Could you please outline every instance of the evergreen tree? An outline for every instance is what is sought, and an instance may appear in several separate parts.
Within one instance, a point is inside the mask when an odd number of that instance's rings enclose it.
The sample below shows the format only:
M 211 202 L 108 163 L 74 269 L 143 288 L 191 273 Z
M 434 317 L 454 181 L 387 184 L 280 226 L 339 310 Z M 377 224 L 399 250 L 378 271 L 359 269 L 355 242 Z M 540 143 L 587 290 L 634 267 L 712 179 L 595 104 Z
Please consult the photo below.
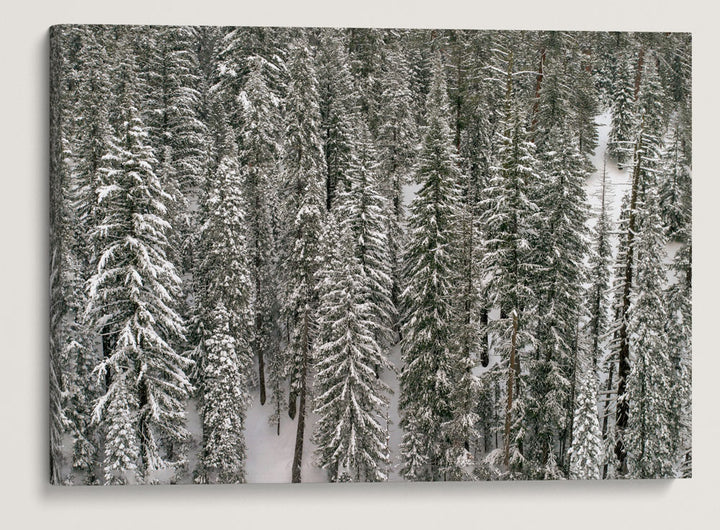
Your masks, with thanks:
M 675 469 L 673 473 L 684 477 L 691 476 L 692 380 L 692 327 L 691 242 L 687 233 L 681 233 L 685 241 L 676 254 L 672 267 L 675 277 L 675 283 L 670 286 L 666 293 L 666 306 L 668 310 L 667 333 L 670 362 L 672 367 L 671 396 L 668 402 L 670 409 L 670 434 L 673 442 Z
M 500 308 L 501 318 L 491 323 L 491 330 L 495 338 L 496 354 L 500 357 L 502 377 L 506 384 L 506 403 L 504 413 L 504 448 L 503 465 L 509 472 L 522 474 L 525 463 L 523 448 L 525 402 L 521 377 L 520 352 L 533 341 L 533 325 L 537 295 L 533 288 L 536 268 L 533 264 L 535 257 L 531 244 L 536 237 L 539 224 L 537 198 L 538 163 L 533 145 L 529 140 L 514 98 L 513 80 L 514 76 L 513 54 L 509 52 L 504 55 L 504 67 L 497 72 L 503 74 L 506 93 L 502 132 L 498 132 L 498 140 L 501 144 L 498 153 L 498 166 L 494 167 L 486 196 L 482 202 L 485 245 L 482 263 L 484 273 L 488 279 L 486 290 L 488 304 Z
M 106 428 L 104 470 L 106 482 L 133 481 L 136 471 L 139 479 L 152 480 L 153 471 L 172 465 L 182 465 L 183 455 L 163 455 L 163 448 L 187 438 L 188 433 L 184 426 L 184 400 L 192 389 L 185 372 L 189 360 L 170 346 L 185 333 L 183 323 L 173 307 L 181 282 L 172 263 L 167 260 L 167 232 L 172 229 L 165 217 L 167 213 L 165 203 L 173 199 L 162 190 L 154 169 L 158 165 L 147 142 L 147 132 L 135 104 L 133 85 L 135 69 L 131 54 L 126 54 L 120 70 L 125 82 L 121 98 L 126 118 L 111 145 L 111 151 L 104 158 L 107 164 L 103 171 L 104 184 L 97 190 L 102 219 L 94 233 L 100 245 L 95 272 L 89 282 L 88 311 L 97 330 L 110 335 L 112 348 L 95 369 L 99 379 L 108 374 L 109 384 L 95 406 L 94 420 Z
M 231 316 L 221 300 L 210 316 L 210 330 L 204 345 L 206 352 L 203 375 L 202 417 L 203 421 L 203 446 L 201 468 L 199 479 L 203 482 L 235 483 L 244 481 L 245 449 L 244 435 L 245 423 L 245 411 L 249 405 L 246 373 L 250 360 L 246 350 L 238 349 L 236 340 L 231 334 L 230 324 Z
M 618 370 L 616 420 L 615 424 L 617 440 L 615 450 L 620 475 L 627 473 L 627 451 L 625 447 L 624 434 L 629 418 L 629 402 L 626 395 L 629 374 L 631 369 L 631 344 L 629 326 L 629 317 L 632 300 L 631 295 L 635 280 L 636 258 L 635 238 L 639 225 L 638 211 L 647 189 L 651 189 L 654 183 L 654 174 L 657 167 L 657 154 L 658 138 L 647 132 L 645 128 L 645 119 L 643 113 L 634 145 L 632 180 L 627 207 L 622 210 L 627 212 L 626 223 L 623 228 L 618 255 L 621 260 L 617 275 L 615 318 L 612 330 L 614 336 L 612 345 L 617 354 Z
M 391 212 L 388 216 L 387 242 L 391 271 L 392 284 L 391 299 L 395 306 L 399 306 L 399 297 L 401 290 L 401 256 L 405 243 L 405 211 L 403 189 L 410 181 L 410 175 L 415 158 L 418 139 L 417 125 L 411 104 L 410 69 L 406 58 L 400 49 L 390 48 L 382 65 L 379 82 L 381 93 L 380 100 L 383 111 L 380 117 L 376 142 L 377 148 L 377 157 L 380 163 L 379 170 L 379 187 L 391 205 Z
M 292 249 L 288 261 L 286 311 L 290 320 L 290 340 L 288 346 L 287 360 L 291 379 L 290 384 L 289 412 L 291 418 L 298 417 L 297 430 L 291 477 L 293 482 L 300 482 L 305 432 L 306 408 L 311 389 L 309 379 L 317 314 L 317 275 L 320 264 L 320 238 L 326 197 L 323 186 L 325 171 L 325 160 L 319 130 L 321 120 L 319 111 L 317 81 L 314 64 L 306 37 L 302 36 L 294 42 L 288 64 L 290 83 L 286 99 L 287 123 L 283 163 L 288 194 L 285 207 L 289 223 L 288 243 Z
M 597 410 L 597 380 L 592 362 L 585 362 L 586 366 L 580 372 L 580 382 L 576 395 L 573 426 L 573 444 L 570 450 L 570 471 L 569 475 L 571 479 L 601 479 L 601 466 L 603 459 L 602 441 Z
M 328 469 L 331 481 L 387 480 L 385 469 L 389 462 L 386 428 L 382 424 L 388 405 L 386 395 L 390 389 L 374 375 L 378 366 L 390 367 L 373 335 L 375 315 L 368 301 L 368 280 L 356 254 L 354 238 L 346 223 L 343 235 L 323 276 L 322 293 L 315 355 L 317 372 L 315 386 L 317 392 L 315 412 L 319 417 L 314 434 L 320 466 Z
M 691 220 L 691 205 L 692 197 L 690 165 L 682 148 L 682 137 L 679 120 L 675 124 L 669 137 L 666 141 L 662 152 L 659 169 L 660 199 L 663 222 L 667 229 L 668 236 L 672 239 L 680 237 L 690 224 Z
M 635 101 L 633 90 L 633 75 L 629 60 L 625 59 L 621 63 L 613 92 L 611 129 L 608 140 L 608 153 L 621 164 L 627 161 L 633 139 L 633 132 L 635 120 Z
M 589 330 L 592 365 L 596 370 L 604 357 L 603 352 L 604 336 L 606 335 L 609 324 L 609 317 L 608 308 L 610 303 L 609 299 L 611 258 L 610 233 L 611 228 L 606 205 L 606 174 L 604 165 L 603 169 L 600 213 L 594 231 L 594 244 L 589 260 L 591 285 L 590 289 Z
M 277 188 L 280 181 L 278 173 L 282 150 L 278 136 L 280 126 L 279 99 L 266 83 L 266 70 L 271 67 L 261 56 L 254 56 L 249 59 L 250 65 L 246 83 L 239 97 L 242 104 L 241 157 L 244 175 L 244 194 L 247 202 L 248 240 L 249 259 L 255 294 L 254 310 L 255 324 L 253 350 L 258 363 L 260 394 L 260 403 L 264 404 L 266 399 L 265 358 L 278 355 L 277 331 L 278 311 L 276 266 L 273 254 L 275 246 Z
M 338 214 L 349 227 L 357 244 L 353 247 L 365 277 L 366 302 L 373 316 L 371 332 L 382 348 L 388 348 L 393 341 L 391 330 L 396 317 L 396 310 L 392 300 L 392 290 L 391 263 L 388 245 L 388 202 L 379 190 L 377 173 L 378 165 L 370 134 L 363 121 L 358 121 L 355 125 L 355 137 L 353 143 L 353 163 L 348 174 L 347 189 L 339 201 Z
M 318 89 L 321 104 L 322 128 L 327 173 L 326 180 L 326 197 L 328 210 L 335 204 L 337 195 L 349 187 L 348 174 L 353 163 L 353 144 L 356 133 L 355 129 L 357 116 L 359 112 L 354 83 L 350 70 L 349 59 L 341 33 L 337 30 L 323 30 L 317 59 Z
M 206 243 L 201 269 L 207 283 L 201 307 L 209 320 L 203 326 L 207 335 L 203 345 L 203 357 L 200 361 L 200 389 L 203 425 L 203 480 L 242 481 L 244 476 L 245 449 L 242 430 L 244 426 L 246 410 L 250 402 L 248 380 L 251 364 L 251 343 L 253 335 L 252 307 L 253 293 L 247 253 L 245 201 L 242 195 L 242 181 L 234 144 L 230 138 L 224 149 L 227 154 L 221 160 L 215 185 L 211 188 L 205 207 L 208 215 L 201 228 L 201 236 Z M 229 451 L 233 451 L 233 457 L 228 459 Z M 227 135 L 234 134 L 228 128 Z
M 658 478 L 671 476 L 673 461 L 669 403 L 668 398 L 671 394 L 673 377 L 668 348 L 668 340 L 665 327 L 668 317 L 663 294 L 667 276 L 663 261 L 665 243 L 655 190 L 649 189 L 641 206 L 640 223 L 635 247 L 637 256 L 636 279 L 631 295 L 631 305 L 628 314 L 629 339 L 631 344 L 632 365 L 627 384 L 627 395 L 630 411 L 625 437 L 628 459 L 628 476 L 634 478 Z
M 456 380 L 457 356 L 452 338 L 452 300 L 455 290 L 453 283 L 458 190 L 457 184 L 460 174 L 450 128 L 447 122 L 448 102 L 440 57 L 436 54 L 433 64 L 433 79 L 426 107 L 428 127 L 425 133 L 415 176 L 421 187 L 411 206 L 408 244 L 404 255 L 405 279 L 406 286 L 403 294 L 404 322 L 402 330 L 402 358 L 404 367 L 400 375 L 400 394 L 401 426 L 405 431 L 402 444 L 404 477 L 413 480 L 442 480 L 454 466 L 447 458 L 451 442 L 445 424 L 453 418 L 454 407 L 450 399 Z
M 540 156 L 542 176 L 538 186 L 538 198 L 541 208 L 541 224 L 534 238 L 536 268 L 534 278 L 539 305 L 535 335 L 536 356 L 528 360 L 528 430 L 533 433 L 527 444 L 526 455 L 543 476 L 548 471 L 547 465 L 557 441 L 561 449 L 558 459 L 562 465 L 567 441 L 572 432 L 573 394 L 578 351 L 578 328 L 583 312 L 581 302 L 586 274 L 584 263 L 587 251 L 587 243 L 584 233 L 588 214 L 584 186 L 586 175 L 584 158 L 580 152 L 578 143 L 570 137 L 570 127 L 561 123 L 547 132 L 545 150 Z

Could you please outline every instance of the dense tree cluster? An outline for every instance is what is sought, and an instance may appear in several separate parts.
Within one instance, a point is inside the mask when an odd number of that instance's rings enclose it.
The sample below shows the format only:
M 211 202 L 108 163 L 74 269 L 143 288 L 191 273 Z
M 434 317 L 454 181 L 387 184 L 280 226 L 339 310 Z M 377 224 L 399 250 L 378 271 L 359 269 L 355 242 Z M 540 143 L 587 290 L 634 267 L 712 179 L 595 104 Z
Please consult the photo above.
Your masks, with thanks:
M 55 483 L 233 483 L 247 480 L 249 410 L 258 406 L 273 435 L 289 424 L 295 441 L 286 479 L 300 483 L 309 458 L 333 481 L 437 480 L 653 478 L 691 474 L 691 48 L 688 34 L 342 29 L 96 26 L 58 26 L 51 33 L 50 479 Z M 618 218 L 606 199 L 606 168 L 596 168 L 599 114 L 611 122 L 604 163 L 628 173 L 630 183 Z M 389 422 L 392 391 L 383 376 L 398 375 L 399 425 Z M 599 209 L 586 192 L 592 173 L 603 175 Z M 400 430 L 400 454 L 391 454 L 390 429 Z M 199 432 L 190 432 L 187 416 L 198 412 Z M 399 365 L 390 361 L 399 347 Z

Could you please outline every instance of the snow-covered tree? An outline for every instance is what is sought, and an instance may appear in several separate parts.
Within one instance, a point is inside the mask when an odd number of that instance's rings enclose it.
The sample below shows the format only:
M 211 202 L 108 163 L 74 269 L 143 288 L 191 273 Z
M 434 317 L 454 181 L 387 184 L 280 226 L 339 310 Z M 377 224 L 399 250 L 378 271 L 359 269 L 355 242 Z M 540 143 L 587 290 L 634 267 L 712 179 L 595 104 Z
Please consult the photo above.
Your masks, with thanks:
M 384 420 L 388 404 L 387 399 L 388 388 L 376 375 L 377 366 L 390 367 L 373 333 L 376 316 L 369 301 L 368 280 L 355 251 L 356 242 L 349 226 L 345 224 L 344 233 L 329 263 L 330 267 L 324 271 L 321 287 L 320 314 L 314 355 L 316 360 L 315 397 L 315 412 L 319 417 L 314 436 L 319 464 L 327 470 L 332 481 L 372 481 L 387 480 L 386 469 L 389 462 L 386 426 Z
M 680 234 L 685 240 L 676 254 L 672 267 L 675 277 L 675 283 L 670 286 L 666 293 L 666 305 L 668 314 L 667 329 L 669 355 L 672 368 L 671 397 L 668 401 L 670 408 L 670 430 L 674 451 L 675 475 L 691 476 L 692 380 L 692 306 L 691 264 L 692 248 L 687 231 Z
M 153 471 L 170 466 L 182 466 L 183 454 L 170 454 L 173 444 L 183 442 L 189 434 L 184 426 L 185 410 L 184 401 L 192 388 L 186 374 L 189 361 L 181 352 L 175 351 L 171 345 L 183 337 L 184 325 L 174 306 L 181 282 L 174 266 L 167 258 L 167 233 L 172 228 L 166 219 L 167 209 L 165 203 L 173 200 L 162 188 L 155 170 L 157 162 L 148 143 L 148 134 L 135 103 L 134 81 L 135 69 L 132 57 L 127 51 L 119 70 L 125 84 L 121 98 L 125 120 L 111 142 L 111 150 L 104 158 L 103 185 L 98 188 L 99 214 L 100 221 L 93 234 L 99 244 L 95 273 L 89 281 L 87 313 L 91 316 L 96 330 L 109 336 L 111 348 L 95 369 L 99 379 L 108 376 L 109 384 L 95 406 L 94 418 L 106 431 L 104 470 L 106 482 L 122 482 L 136 480 L 152 480 Z
M 353 161 L 347 177 L 347 188 L 338 199 L 338 214 L 343 225 L 347 224 L 356 242 L 353 248 L 365 276 L 366 302 L 373 315 L 371 332 L 382 348 L 386 348 L 392 344 L 393 340 L 391 329 L 396 318 L 396 309 L 392 299 L 392 265 L 388 242 L 389 213 L 388 201 L 380 192 L 378 182 L 378 161 L 367 126 L 360 120 L 355 126 L 355 136 L 353 140 Z
M 378 81 L 381 93 L 380 98 L 382 111 L 376 141 L 379 164 L 379 187 L 390 203 L 392 211 L 388 216 L 387 243 L 391 266 L 392 290 L 392 303 L 398 306 L 401 289 L 401 256 L 405 241 L 404 225 L 405 221 L 405 211 L 403 189 L 410 181 L 410 173 L 415 160 L 418 138 L 417 125 L 411 104 L 410 71 L 407 59 L 400 49 L 390 48 L 385 56 Z
M 285 205 L 288 227 L 286 242 L 290 251 L 287 266 L 287 294 L 285 310 L 290 320 L 290 336 L 287 355 L 290 380 L 289 412 L 292 419 L 297 414 L 297 430 L 291 480 L 300 483 L 305 433 L 306 409 L 310 393 L 309 378 L 312 361 L 313 341 L 317 319 L 317 275 L 320 264 L 320 240 L 326 200 L 324 185 L 325 159 L 320 134 L 320 116 L 317 83 L 314 62 L 306 37 L 302 36 L 295 40 L 290 54 L 288 66 L 290 79 L 285 104 L 287 119 L 283 162 L 287 192 Z
M 597 222 L 594 229 L 594 237 L 593 246 L 589 260 L 589 272 L 591 284 L 589 292 L 590 297 L 589 318 L 589 335 L 592 364 L 594 368 L 598 368 L 600 363 L 604 357 L 603 352 L 604 339 L 609 325 L 610 289 L 610 279 L 612 252 L 610 244 L 610 235 L 611 227 L 606 204 L 606 171 L 605 163 L 603 169 L 600 210 Z
M 491 179 L 482 203 L 485 246 L 482 261 L 483 271 L 487 278 L 486 297 L 488 305 L 501 308 L 501 318 L 491 323 L 491 330 L 494 336 L 496 354 L 500 356 L 502 377 L 506 384 L 506 403 L 504 413 L 504 450 L 503 465 L 514 473 L 524 473 L 523 439 L 525 406 L 521 376 L 521 351 L 531 343 L 537 294 L 533 288 L 536 270 L 532 242 L 536 237 L 539 224 L 536 192 L 538 183 L 538 162 L 535 155 L 535 147 L 529 140 L 513 91 L 514 71 L 512 52 L 503 53 L 503 69 L 497 73 L 503 75 L 506 94 L 502 128 L 498 133 L 498 165 L 493 167 Z
M 681 126 L 679 118 L 675 123 L 671 133 L 665 142 L 662 152 L 658 177 L 660 188 L 659 192 L 662 211 L 662 217 L 670 238 L 678 238 L 690 226 L 692 193 L 691 184 L 690 164 L 682 147 L 682 135 Z
M 612 96 L 612 117 L 611 128 L 608 140 L 608 153 L 620 163 L 627 162 L 633 140 L 633 133 L 635 121 L 635 102 L 633 84 L 634 74 L 629 59 L 623 58 L 617 72 L 617 77 Z
M 328 29 L 323 31 L 317 59 L 318 90 L 321 106 L 322 132 L 327 174 L 326 179 L 326 189 L 327 209 L 333 208 L 337 195 L 349 187 L 348 174 L 353 163 L 353 146 L 354 138 L 357 133 L 355 129 L 359 110 L 356 89 L 350 68 L 346 45 L 339 30 Z
M 570 458 L 569 475 L 571 479 L 601 479 L 601 465 L 603 461 L 603 451 L 601 434 L 597 408 L 597 395 L 598 383 L 594 367 L 591 362 L 587 362 L 585 367 L 580 373 L 580 379 L 575 398 L 572 444 L 570 448 Z
M 453 417 L 454 408 L 451 398 L 459 369 L 453 336 L 453 317 L 454 275 L 459 171 L 451 130 L 447 122 L 448 102 L 440 57 L 436 54 L 433 65 L 433 79 L 426 107 L 428 123 L 414 176 L 421 187 L 410 207 L 408 243 L 404 255 L 404 275 L 402 345 L 403 368 L 400 375 L 400 397 L 401 427 L 405 429 L 402 445 L 404 478 L 414 480 L 443 480 L 454 464 L 447 461 L 451 440 L 445 426 Z
M 671 476 L 674 461 L 670 411 L 668 398 L 671 394 L 673 381 L 673 370 L 668 349 L 668 339 L 665 327 L 668 317 L 664 296 L 664 290 L 667 274 L 663 261 L 665 243 L 656 192 L 652 187 L 646 193 L 641 209 L 636 242 L 636 280 L 631 293 L 631 303 L 628 313 L 628 328 L 632 366 L 628 378 L 626 399 L 629 403 L 629 421 L 624 436 L 628 457 L 628 478 L 659 478 Z
M 203 466 L 200 480 L 243 481 L 245 450 L 242 429 L 247 408 L 250 402 L 248 383 L 252 356 L 251 349 L 254 327 L 252 317 L 253 286 L 250 276 L 247 248 L 246 204 L 242 194 L 242 178 L 233 141 L 228 140 L 214 183 L 205 202 L 204 209 L 207 213 L 200 230 L 201 237 L 204 242 L 203 255 L 200 267 L 205 283 L 200 306 L 207 320 L 203 326 L 205 333 L 198 357 L 200 398 L 203 424 Z M 226 460 L 231 449 L 234 453 L 231 460 Z M 232 132 L 228 127 L 227 134 L 232 136 Z
M 245 412 L 249 404 L 246 373 L 249 369 L 250 360 L 247 349 L 238 349 L 236 340 L 231 333 L 230 324 L 231 316 L 221 300 L 209 317 L 209 327 L 204 346 L 205 356 L 202 383 L 202 392 L 203 444 L 198 478 L 200 482 L 215 483 L 232 483 L 243 482 L 246 455 L 244 435 L 245 423 Z
M 534 284 L 538 299 L 537 328 L 534 333 L 537 354 L 526 363 L 528 371 L 528 391 L 527 424 L 532 436 L 528 436 L 526 455 L 544 476 L 546 467 L 557 441 L 562 448 L 572 432 L 572 401 L 578 352 L 578 328 L 583 314 L 582 301 L 586 272 L 584 264 L 587 252 L 587 241 L 584 235 L 588 211 L 584 187 L 586 175 L 585 161 L 567 123 L 559 122 L 546 132 L 544 151 L 538 155 L 542 165 L 537 194 L 540 207 L 540 224 L 533 239 L 535 269 Z M 560 463 L 564 462 L 563 450 L 557 457 Z
M 280 123 L 280 99 L 268 86 L 266 79 L 273 66 L 259 56 L 251 56 L 249 70 L 245 85 L 239 97 L 242 108 L 241 149 L 240 158 L 243 165 L 244 181 L 244 195 L 247 203 L 248 245 L 250 272 L 255 291 L 254 314 L 255 324 L 253 350 L 258 362 L 258 379 L 260 391 L 260 403 L 264 404 L 266 399 L 265 360 L 278 354 L 277 342 L 278 326 L 277 268 L 274 254 L 277 217 L 276 209 L 282 148 L 279 137 Z

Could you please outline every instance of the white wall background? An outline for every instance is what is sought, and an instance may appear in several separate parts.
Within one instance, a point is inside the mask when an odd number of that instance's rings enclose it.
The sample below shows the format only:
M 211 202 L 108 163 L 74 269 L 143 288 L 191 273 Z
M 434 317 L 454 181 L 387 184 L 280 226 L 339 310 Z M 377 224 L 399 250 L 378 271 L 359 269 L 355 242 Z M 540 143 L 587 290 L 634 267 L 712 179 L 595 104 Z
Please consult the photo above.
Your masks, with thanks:
M 476 0 L 354 0 L 348 3 L 316 0 L 256 0 L 252 2 L 224 0 L 13 1 L 5 0 L 0 15 L 0 233 L 0 522 L 4 528 L 126 528 L 189 528 L 207 530 L 218 528 L 387 528 L 573 528 L 592 529 L 717 528 L 720 520 L 720 424 L 720 353 L 714 333 L 718 328 L 714 300 L 719 296 L 716 280 L 720 170 L 717 163 L 720 83 L 719 69 L 718 10 L 702 0 L 595 0 L 592 4 L 578 0 L 495 1 L 487 6 Z M 47 483 L 47 390 L 48 48 L 47 27 L 59 23 L 98 23 L 430 27 L 494 29 L 540 29 L 692 31 L 694 54 L 694 238 L 695 242 L 694 355 L 694 479 L 658 482 L 418 484 L 114 488 L 51 488 Z

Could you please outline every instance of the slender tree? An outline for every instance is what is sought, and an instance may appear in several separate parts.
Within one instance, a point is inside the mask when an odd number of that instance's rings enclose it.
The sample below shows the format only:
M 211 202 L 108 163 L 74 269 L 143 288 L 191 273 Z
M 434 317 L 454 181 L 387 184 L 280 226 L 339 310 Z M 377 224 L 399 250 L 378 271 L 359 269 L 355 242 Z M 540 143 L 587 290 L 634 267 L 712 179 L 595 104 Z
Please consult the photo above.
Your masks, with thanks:
M 428 126 L 424 136 L 415 178 L 421 187 L 411 206 L 408 243 L 404 256 L 406 288 L 403 294 L 404 322 L 402 330 L 402 351 L 403 369 L 400 375 L 400 395 L 401 426 L 405 429 L 402 446 L 404 464 L 403 475 L 410 480 L 442 480 L 452 465 L 447 460 L 451 440 L 445 426 L 454 416 L 451 395 L 455 381 L 457 353 L 452 338 L 452 307 L 456 226 L 459 170 L 450 127 L 447 122 L 448 100 L 440 55 L 436 54 L 433 61 L 433 78 L 426 106 Z
M 286 206 L 290 231 L 287 238 L 292 247 L 287 271 L 288 291 L 286 302 L 286 311 L 290 319 L 290 340 L 288 346 L 288 358 L 290 377 L 289 413 L 291 418 L 297 417 L 297 430 L 291 477 L 293 482 L 300 482 L 304 443 L 307 406 L 311 390 L 309 377 L 312 364 L 313 342 L 317 320 L 317 275 L 320 264 L 320 240 L 325 201 L 324 179 L 325 161 L 319 130 L 320 124 L 317 83 L 313 59 L 306 38 L 301 36 L 294 42 L 288 66 L 290 78 L 286 102 L 287 120 L 284 154 L 285 177 L 290 189 Z

